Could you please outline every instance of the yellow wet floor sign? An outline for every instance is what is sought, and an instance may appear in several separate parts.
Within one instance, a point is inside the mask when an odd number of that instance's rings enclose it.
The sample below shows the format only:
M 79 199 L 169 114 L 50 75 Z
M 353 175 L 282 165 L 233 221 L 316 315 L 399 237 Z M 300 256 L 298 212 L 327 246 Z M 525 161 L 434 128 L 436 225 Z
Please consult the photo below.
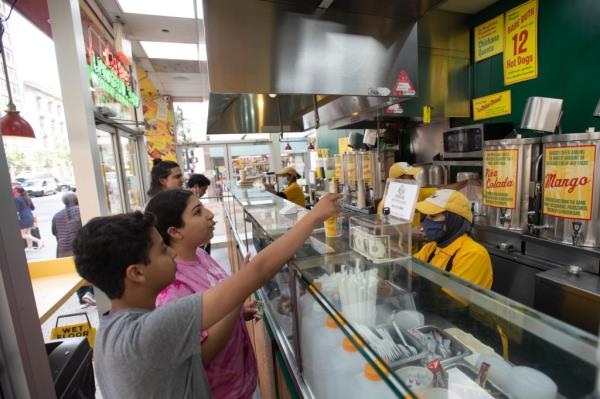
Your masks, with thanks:
M 96 329 L 91 326 L 87 313 L 82 312 L 71 314 L 61 315 L 57 317 L 56 323 L 55 327 L 51 331 L 50 339 L 61 339 L 86 336 L 91 347 L 93 348 L 95 339 Z M 59 326 L 58 324 L 60 319 L 63 318 L 77 317 L 80 316 L 85 316 L 86 322 L 74 324 L 63 325 Z

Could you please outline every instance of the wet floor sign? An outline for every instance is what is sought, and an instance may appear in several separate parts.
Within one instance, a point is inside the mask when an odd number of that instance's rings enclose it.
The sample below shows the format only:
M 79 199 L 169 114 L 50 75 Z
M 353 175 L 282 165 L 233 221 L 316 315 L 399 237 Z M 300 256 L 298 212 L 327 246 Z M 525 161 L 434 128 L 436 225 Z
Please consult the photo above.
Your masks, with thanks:
M 58 316 L 57 318 L 55 327 L 51 331 L 50 339 L 63 339 L 77 337 L 87 337 L 90 346 L 93 348 L 95 339 L 96 329 L 91 326 L 87 313 L 83 312 L 79 313 L 69 314 Z M 59 320 L 72 317 L 85 317 L 86 322 L 74 324 L 63 325 L 59 326 Z

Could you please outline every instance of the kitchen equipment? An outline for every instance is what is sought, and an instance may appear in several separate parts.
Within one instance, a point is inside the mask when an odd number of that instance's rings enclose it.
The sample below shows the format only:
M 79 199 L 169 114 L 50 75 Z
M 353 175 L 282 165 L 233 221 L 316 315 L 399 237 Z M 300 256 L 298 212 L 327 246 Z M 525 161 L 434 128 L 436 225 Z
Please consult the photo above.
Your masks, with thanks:
M 508 391 L 511 381 L 512 366 L 498 355 L 494 353 L 486 353 L 479 356 L 476 363 L 476 367 L 478 370 L 483 362 L 484 362 L 490 365 L 489 372 L 489 379 L 504 391 Z
M 600 132 L 546 136 L 542 138 L 544 159 L 543 160 L 542 199 L 541 209 L 542 215 L 542 226 L 535 226 L 541 238 L 553 240 L 577 246 L 592 247 L 600 247 L 600 186 L 595 180 L 600 174 Z
M 446 183 L 445 175 L 446 177 L 445 171 L 442 166 L 438 165 L 431 165 L 427 170 L 427 174 L 428 186 L 440 186 Z
M 429 325 L 415 329 L 407 330 L 407 334 L 416 339 L 429 353 L 426 358 L 426 362 L 436 359 L 440 359 L 444 367 L 451 363 L 459 360 L 473 353 L 462 342 L 435 326 Z
M 527 129 L 539 131 L 549 132 L 553 133 L 559 124 L 562 113 L 562 108 L 563 100 L 559 99 L 543 97 L 529 97 L 525 106 L 521 123 L 521 129 Z
M 471 180 L 476 180 L 480 178 L 479 173 L 475 172 L 460 172 L 458 173 L 457 174 L 456 181 L 459 182 Z
M 360 133 L 356 132 L 351 132 L 348 138 L 348 147 L 355 149 L 360 149 L 363 147 L 363 143 L 364 135 Z
M 395 373 L 410 390 L 423 389 L 431 387 L 433 383 L 434 376 L 432 372 L 428 369 L 424 367 L 418 366 L 407 366 L 395 371 Z
M 471 366 L 470 364 L 461 362 L 447 368 L 446 371 L 448 375 L 448 389 L 458 394 L 462 398 L 467 398 L 504 399 L 509 399 L 510 397 L 498 386 L 488 379 L 485 384 L 485 389 L 478 385 L 476 381 L 479 371 Z M 493 366 L 492 366 L 489 369 L 491 373 Z
M 518 231 L 525 231 L 528 226 L 528 212 L 534 196 L 534 191 L 532 184 L 536 179 L 536 162 L 540 153 L 541 138 L 517 138 L 513 139 L 495 140 L 486 142 L 484 147 L 483 186 L 483 214 L 476 219 L 476 223 L 503 229 Z
M 488 140 L 492 140 L 501 139 L 505 137 L 513 130 L 513 123 L 493 123 L 488 124 L 480 124 L 458 127 L 449 129 L 443 132 L 443 159 L 481 158 L 484 142 Z

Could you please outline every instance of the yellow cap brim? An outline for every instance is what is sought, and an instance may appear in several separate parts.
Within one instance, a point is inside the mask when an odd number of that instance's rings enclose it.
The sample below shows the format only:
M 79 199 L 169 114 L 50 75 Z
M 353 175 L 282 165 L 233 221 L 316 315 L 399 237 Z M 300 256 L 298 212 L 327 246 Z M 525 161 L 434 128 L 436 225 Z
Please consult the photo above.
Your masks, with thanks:
M 418 202 L 417 201 L 416 208 L 420 213 L 427 215 L 432 215 L 441 213 L 446 211 L 445 209 L 434 204 L 426 200 Z

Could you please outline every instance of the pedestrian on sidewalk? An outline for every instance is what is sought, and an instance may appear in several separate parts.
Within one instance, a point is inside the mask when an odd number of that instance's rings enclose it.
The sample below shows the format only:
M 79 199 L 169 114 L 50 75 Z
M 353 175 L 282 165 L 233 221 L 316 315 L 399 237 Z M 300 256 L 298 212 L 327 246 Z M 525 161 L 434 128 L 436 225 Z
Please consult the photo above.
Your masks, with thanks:
M 55 214 L 52 220 L 52 234 L 57 238 L 57 258 L 73 256 L 72 244 L 76 236 L 82 225 L 77 195 L 71 191 L 62 195 L 62 201 L 65 206 L 65 208 Z M 77 294 L 80 305 L 84 308 L 93 305 L 97 305 L 93 293 L 93 289 L 91 285 L 87 285 L 78 289 Z

